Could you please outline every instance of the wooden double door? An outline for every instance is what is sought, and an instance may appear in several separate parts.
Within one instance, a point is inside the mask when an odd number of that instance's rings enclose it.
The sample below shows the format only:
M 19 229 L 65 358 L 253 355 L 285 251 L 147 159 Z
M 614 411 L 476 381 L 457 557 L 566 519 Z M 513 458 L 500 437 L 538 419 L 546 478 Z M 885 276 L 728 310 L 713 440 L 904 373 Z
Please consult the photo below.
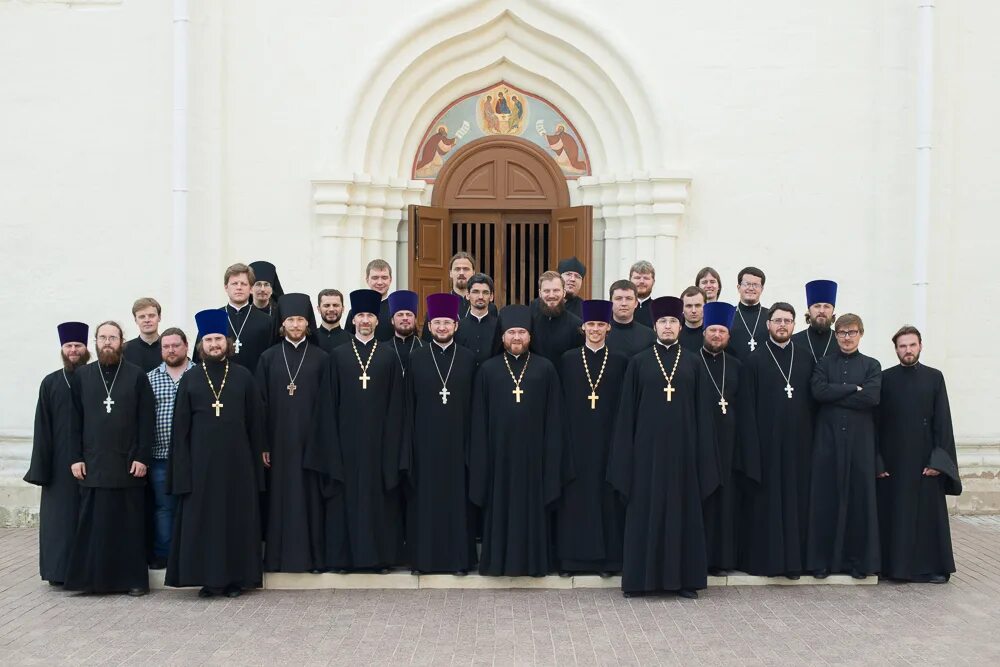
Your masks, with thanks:
M 494 303 L 499 307 L 509 304 L 527 304 L 537 296 L 538 278 L 544 271 L 556 269 L 560 259 L 576 256 L 586 265 L 590 267 L 592 252 L 592 209 L 588 206 L 568 207 L 536 211 L 455 210 L 437 207 L 411 206 L 409 210 L 410 286 L 421 297 L 419 320 L 423 320 L 425 298 L 428 294 L 450 291 L 449 261 L 454 254 L 461 251 L 470 253 L 476 260 L 477 270 L 491 276 L 495 285 Z M 589 284 L 585 281 L 580 296 L 589 299 Z

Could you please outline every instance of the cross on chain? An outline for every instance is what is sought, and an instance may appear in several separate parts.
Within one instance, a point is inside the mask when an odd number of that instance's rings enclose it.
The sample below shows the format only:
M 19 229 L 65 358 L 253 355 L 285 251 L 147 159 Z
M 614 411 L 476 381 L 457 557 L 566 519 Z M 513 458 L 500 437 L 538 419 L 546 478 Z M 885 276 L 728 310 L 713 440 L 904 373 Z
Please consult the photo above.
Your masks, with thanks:
M 289 396 L 294 396 L 294 393 L 297 388 L 297 387 L 294 382 L 290 382 L 286 387 L 288 391 Z
M 749 349 L 750 347 L 751 352 L 755 350 L 757 345 L 755 338 L 751 338 L 748 343 Z
M 371 378 L 368 376 L 366 371 L 363 371 L 363 374 L 357 378 L 362 382 L 362 389 L 367 389 L 367 383 Z
M 115 404 L 115 401 L 111 399 L 109 394 L 103 402 L 106 408 L 106 413 L 111 413 L 112 409 L 111 406 Z
M 523 390 L 521 390 L 519 386 L 516 386 L 514 390 L 512 390 L 512 394 L 514 394 L 516 399 L 516 402 L 519 403 L 521 402 L 521 394 L 524 394 Z
M 447 404 L 447 398 L 451 393 L 446 387 L 442 387 L 441 391 L 438 392 L 442 400 L 442 404 Z
M 235 349 L 235 353 L 239 355 L 241 348 L 242 344 L 240 339 L 236 338 L 234 347 Z
M 225 406 L 220 402 L 218 397 L 211 407 L 215 408 L 215 416 L 220 418 L 220 409 Z
M 786 394 L 789 399 L 793 398 L 792 394 L 794 390 L 794 388 L 790 385 L 789 381 L 784 389 L 786 393 Z
M 720 397 L 720 401 L 716 404 L 721 407 L 721 411 L 723 415 L 727 414 L 728 401 L 726 401 L 724 397 Z
M 596 409 L 596 401 L 600 398 L 593 389 L 591 394 L 587 397 L 591 404 L 591 409 L 594 410 Z
M 667 401 L 672 403 L 672 396 L 675 391 L 671 384 L 667 384 L 669 385 L 662 390 L 667 394 Z

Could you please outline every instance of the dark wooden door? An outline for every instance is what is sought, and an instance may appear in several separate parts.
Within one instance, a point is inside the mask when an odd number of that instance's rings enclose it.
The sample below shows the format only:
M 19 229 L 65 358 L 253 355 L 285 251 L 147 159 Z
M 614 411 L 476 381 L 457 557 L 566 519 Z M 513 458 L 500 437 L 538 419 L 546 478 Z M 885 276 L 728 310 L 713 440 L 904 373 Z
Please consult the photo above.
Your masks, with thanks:
M 418 294 L 419 310 L 417 314 L 418 324 L 422 324 L 426 308 L 425 301 L 426 296 L 434 293 L 451 291 L 448 263 L 453 253 L 452 246 L 450 212 L 446 209 L 412 205 L 408 207 L 410 248 L 409 275 L 410 289 Z
M 593 214 L 591 205 L 553 209 L 550 214 L 550 233 L 552 240 L 549 246 L 549 266 L 555 269 L 561 259 L 576 257 L 591 270 L 592 258 Z M 584 279 L 579 295 L 583 299 L 591 298 L 590 281 Z

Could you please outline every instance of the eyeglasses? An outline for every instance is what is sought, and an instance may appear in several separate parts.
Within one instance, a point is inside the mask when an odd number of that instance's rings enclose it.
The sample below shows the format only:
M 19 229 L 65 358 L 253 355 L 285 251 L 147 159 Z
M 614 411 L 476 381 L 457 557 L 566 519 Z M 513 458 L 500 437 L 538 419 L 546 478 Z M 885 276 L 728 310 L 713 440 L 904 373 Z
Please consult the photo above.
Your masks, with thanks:
M 763 285 L 758 283 L 739 282 L 739 287 L 749 290 L 757 290 L 757 291 L 761 290 Z
M 114 335 L 108 336 L 104 335 L 100 335 L 96 337 L 97 342 L 101 343 L 108 342 L 116 342 L 120 340 L 120 337 Z
M 855 338 L 860 335 L 860 331 L 855 329 L 850 330 L 840 330 L 835 332 L 836 337 L 841 339 L 850 338 Z
M 790 325 L 794 323 L 794 319 L 788 318 L 774 318 L 768 321 L 781 325 Z

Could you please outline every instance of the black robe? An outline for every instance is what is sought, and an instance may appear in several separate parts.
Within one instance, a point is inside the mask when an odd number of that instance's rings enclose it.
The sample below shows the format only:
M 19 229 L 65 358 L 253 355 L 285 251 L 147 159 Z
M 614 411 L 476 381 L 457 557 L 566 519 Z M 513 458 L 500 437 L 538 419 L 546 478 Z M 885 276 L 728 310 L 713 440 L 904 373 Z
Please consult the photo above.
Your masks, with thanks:
M 814 327 L 808 326 L 807 328 L 794 334 L 791 339 L 802 348 L 808 351 L 815 362 L 825 357 L 839 352 L 839 347 L 834 339 L 834 334 L 832 326 L 827 333 L 822 335 L 818 334 Z
M 476 369 L 472 351 L 453 343 L 444 349 L 434 343 L 414 350 L 405 383 L 405 413 L 403 433 L 403 468 L 407 472 L 406 503 L 407 559 L 412 569 L 422 572 L 457 572 L 470 570 L 475 562 L 474 527 L 469 509 L 466 460 L 468 444 L 473 380 Z M 447 403 L 442 403 L 442 377 L 447 381 Z
M 614 351 L 621 354 L 629 359 L 644 350 L 652 346 L 656 340 L 656 335 L 651 328 L 638 323 L 635 319 L 627 324 L 622 324 L 612 320 L 611 327 L 606 340 L 609 347 Z
M 653 300 L 652 296 L 643 301 L 640 300 L 634 314 L 634 321 L 648 328 L 653 329 L 653 322 L 651 316 L 650 304 Z
M 698 353 L 702 348 L 704 344 L 703 328 L 701 326 L 694 328 L 690 327 L 682 321 L 679 336 L 679 342 L 684 349 L 693 353 Z
M 473 352 L 475 364 L 477 370 L 486 360 L 498 354 L 502 349 L 502 342 L 498 324 L 498 316 L 495 312 L 489 311 L 482 319 L 478 318 L 470 312 L 460 320 L 454 338 L 455 342 Z
M 912 366 L 897 365 L 882 373 L 882 400 L 877 410 L 878 443 L 884 469 L 890 476 L 876 481 L 879 512 L 882 555 L 882 575 L 893 579 L 923 581 L 934 575 L 948 575 L 955 571 L 947 506 L 945 495 L 961 495 L 962 485 L 958 469 L 950 407 L 943 375 L 939 370 L 919 364 Z M 926 466 L 941 472 L 940 476 L 925 476 L 921 473 Z
M 583 299 L 575 294 L 571 294 L 567 292 L 565 296 L 565 310 L 581 318 L 582 318 L 582 307 Z M 532 316 L 539 314 L 542 301 L 540 297 L 536 297 L 529 304 Z
M 585 347 L 568 351 L 562 356 L 563 421 L 566 426 L 566 445 L 575 477 L 565 485 L 556 510 L 556 551 L 561 571 L 586 572 L 617 572 L 621 570 L 624 529 L 624 505 L 606 478 L 609 446 L 613 435 L 623 380 L 629 359 L 616 353 L 607 345 L 596 353 Z M 597 386 L 595 408 L 591 409 L 591 387 L 584 369 L 580 350 L 585 350 L 591 381 L 597 382 L 603 366 L 603 374 Z
M 391 316 L 389 312 L 388 299 L 386 298 L 380 302 L 379 312 L 377 314 L 377 324 L 375 330 L 375 339 L 381 342 L 389 341 L 396 334 L 391 320 Z M 348 313 L 344 325 L 345 330 L 353 337 L 356 331 L 353 321 L 354 315 L 353 308 Z
M 320 347 L 329 354 L 332 354 L 335 348 L 348 343 L 353 336 L 342 327 L 338 326 L 331 331 L 320 325 L 315 333 L 315 338 Z
M 857 352 L 847 355 L 838 350 L 837 354 L 823 358 L 815 367 L 811 383 L 812 393 L 819 407 L 816 418 L 811 485 L 807 559 L 807 570 L 872 574 L 879 572 L 881 562 L 875 483 L 878 470 L 874 410 L 880 401 L 881 367 L 877 360 Z
M 473 393 L 469 455 L 469 493 L 471 501 L 484 512 L 480 574 L 500 576 L 544 576 L 553 564 L 550 543 L 551 512 L 565 482 L 572 476 L 565 460 L 561 419 L 561 391 L 556 370 L 546 358 L 532 353 L 523 354 L 517 359 L 505 352 L 484 362 L 476 376 Z M 523 372 L 521 402 L 516 402 L 515 384 L 504 362 L 506 357 L 516 378 Z
M 140 367 L 143 371 L 147 373 L 157 367 L 162 363 L 161 342 L 159 336 L 152 344 L 146 343 L 141 337 L 137 337 L 126 342 L 123 349 L 124 359 Z
M 804 571 L 807 521 L 808 517 L 814 417 L 816 409 L 810 390 L 810 385 L 814 364 L 808 352 L 792 343 L 781 349 L 766 338 L 743 363 L 737 406 L 737 451 L 734 465 L 746 486 L 741 490 L 742 518 L 740 569 L 750 574 L 762 576 L 799 575 Z M 791 373 L 792 399 L 785 392 L 786 381 L 780 372 L 787 373 L 795 350 Z M 772 351 L 780 364 L 781 372 L 767 350 Z
M 730 331 L 731 336 L 727 349 L 728 353 L 738 358 L 743 363 L 752 353 L 750 345 L 751 338 L 755 341 L 754 349 L 759 351 L 769 337 L 766 325 L 768 308 L 759 303 L 753 306 L 747 306 L 738 302 L 737 308 Z M 803 392 L 808 394 L 808 387 L 803 386 Z M 813 363 L 811 356 L 809 363 Z M 804 355 L 808 355 L 807 349 Z
M 320 393 L 329 383 L 329 355 L 314 344 L 304 341 L 297 348 L 284 340 L 262 354 L 257 370 L 256 381 L 264 401 L 266 434 L 265 449 L 270 455 L 266 540 L 264 565 L 266 571 L 301 572 L 324 569 L 325 564 L 324 506 L 319 474 L 303 467 L 304 452 L 317 427 L 316 421 L 327 417 L 330 412 L 320 413 Z M 294 377 L 295 392 L 289 395 L 290 374 Z
M 469 313 L 471 309 L 471 305 L 466 296 L 454 292 L 451 292 L 460 298 L 459 320 L 463 320 Z M 431 342 L 433 337 L 430 331 L 430 321 L 425 319 L 421 333 L 421 337 L 424 342 Z M 487 307 L 487 313 L 491 315 L 496 316 L 498 312 L 496 305 L 490 301 Z
M 629 363 L 624 380 L 617 423 L 606 477 L 626 501 L 622 588 L 625 593 L 704 589 L 708 585 L 702 503 L 719 485 L 719 473 L 714 442 L 712 415 L 701 409 L 698 398 L 707 379 L 697 357 L 676 344 L 668 347 L 658 343 L 634 357 Z M 678 361 L 671 385 L 675 392 L 669 402 L 665 390 L 667 383 L 653 350 L 658 352 L 666 373 L 670 374 Z
M 204 367 L 191 368 L 179 381 L 174 412 L 168 490 L 178 497 L 165 581 L 168 586 L 191 586 L 256 588 L 262 583 L 259 494 L 264 485 L 261 455 L 265 447 L 264 412 L 259 391 L 251 373 L 239 364 L 231 362 L 222 390 L 225 363 L 213 361 L 205 364 L 222 406 L 216 417 L 215 396 L 210 388 Z
M 558 371 L 561 364 L 562 355 L 569 350 L 582 346 L 585 341 L 581 330 L 582 320 L 568 311 L 557 317 L 548 317 L 539 311 L 531 319 L 532 323 L 530 349 L 533 354 L 544 357 L 549 360 Z
M 326 566 L 335 569 L 379 569 L 397 565 L 401 562 L 403 534 L 400 481 L 403 404 L 403 380 L 398 361 L 389 344 L 380 341 L 372 354 L 374 339 L 365 344 L 353 337 L 350 343 L 336 348 L 330 359 L 328 404 L 320 409 L 333 412 L 333 426 L 314 437 L 306 456 L 306 466 L 321 473 L 326 501 Z M 367 372 L 367 389 L 362 389 L 362 372 L 355 350 L 364 363 L 371 359 Z
M 155 398 L 147 377 L 140 367 L 123 360 L 115 380 L 116 367 L 104 368 L 95 361 L 77 370 L 70 380 L 73 406 L 70 417 L 71 457 L 73 462 L 83 461 L 86 465 L 86 478 L 78 483 L 82 488 L 80 511 L 65 577 L 65 589 L 99 593 L 124 592 L 134 588 L 147 589 L 145 514 L 145 477 L 135 477 L 130 472 L 132 461 L 150 465 L 155 425 Z M 111 387 L 112 408 L 110 414 L 104 402 L 108 395 L 106 387 Z
M 400 368 L 401 375 L 404 379 L 409 369 L 411 355 L 424 347 L 427 344 L 417 336 L 412 335 L 404 339 L 395 334 L 390 340 L 385 343 L 386 347 L 390 348 L 394 355 Z
M 733 469 L 733 461 L 736 444 L 736 423 L 741 365 L 738 359 L 724 352 L 715 355 L 700 349 L 698 354 L 711 377 L 702 383 L 701 408 L 714 416 L 714 440 L 719 464 L 720 478 L 719 487 L 704 501 L 703 508 L 708 566 L 710 570 L 734 570 L 737 566 L 739 493 Z M 720 402 L 719 389 L 726 403 L 724 414 Z
M 271 346 L 276 340 L 276 331 L 273 320 L 263 311 L 253 306 L 252 299 L 238 311 L 233 306 L 228 304 L 220 309 L 226 311 L 229 318 L 229 331 L 227 335 L 235 341 L 239 340 L 239 351 L 234 354 L 231 361 L 241 365 L 249 371 L 251 375 L 255 372 L 261 354 Z M 192 356 L 193 362 L 200 363 L 200 357 L 196 352 Z
M 74 372 L 61 369 L 46 376 L 41 382 L 35 414 L 31 460 L 24 481 L 41 487 L 39 518 L 39 569 L 42 580 L 60 584 L 64 582 L 69 555 L 76 530 L 80 501 L 80 486 L 70 471 L 71 464 L 75 462 L 73 440 L 70 436 L 72 402 L 69 379 Z

